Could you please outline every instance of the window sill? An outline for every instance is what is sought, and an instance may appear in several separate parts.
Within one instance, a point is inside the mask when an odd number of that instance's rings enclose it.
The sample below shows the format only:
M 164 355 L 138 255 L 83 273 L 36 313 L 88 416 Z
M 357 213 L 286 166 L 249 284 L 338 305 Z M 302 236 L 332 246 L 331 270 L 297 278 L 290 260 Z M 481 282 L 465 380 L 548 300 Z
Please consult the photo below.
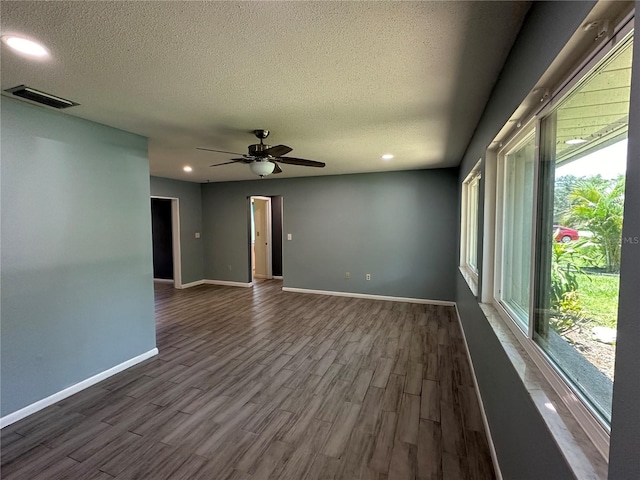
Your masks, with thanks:
M 477 275 L 468 268 L 464 266 L 459 266 L 459 269 L 463 277 L 467 283 L 472 292 L 474 296 L 478 297 L 478 279 Z
M 496 308 L 489 304 L 479 304 L 518 374 L 556 442 L 565 459 L 577 478 L 606 479 L 608 474 L 608 463 L 565 404 L 511 330 Z

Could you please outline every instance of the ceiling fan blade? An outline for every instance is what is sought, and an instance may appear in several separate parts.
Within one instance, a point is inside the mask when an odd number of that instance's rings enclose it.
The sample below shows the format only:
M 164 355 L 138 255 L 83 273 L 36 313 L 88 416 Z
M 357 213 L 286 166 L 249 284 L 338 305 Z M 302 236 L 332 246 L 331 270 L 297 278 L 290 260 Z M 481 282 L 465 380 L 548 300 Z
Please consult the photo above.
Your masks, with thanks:
M 275 161 L 286 164 L 302 166 L 317 167 L 321 168 L 327 165 L 323 162 L 314 161 L 310 160 L 291 157 L 280 157 L 274 159 Z
M 222 163 L 217 164 L 213 164 L 209 166 L 211 167 L 220 166 L 229 164 L 236 163 L 235 161 L 231 161 Z
M 275 166 L 274 171 L 273 170 L 272 174 L 277 174 L 282 173 L 283 170 L 280 167 L 277 163 L 273 162 Z
M 286 154 L 291 152 L 293 149 L 285 145 L 276 145 L 262 151 L 261 154 L 266 155 L 268 155 L 274 157 L 279 157 Z
M 241 162 L 239 163 L 251 163 L 253 160 L 253 158 L 234 158 L 236 159 L 232 159 L 228 162 L 221 163 L 217 164 L 213 164 L 209 166 L 211 167 L 223 165 L 235 163 Z
M 212 149 L 207 148 L 197 147 L 196 149 L 198 150 L 209 151 L 213 152 L 229 154 L 234 155 L 243 155 L 242 153 L 238 153 L 225 151 Z

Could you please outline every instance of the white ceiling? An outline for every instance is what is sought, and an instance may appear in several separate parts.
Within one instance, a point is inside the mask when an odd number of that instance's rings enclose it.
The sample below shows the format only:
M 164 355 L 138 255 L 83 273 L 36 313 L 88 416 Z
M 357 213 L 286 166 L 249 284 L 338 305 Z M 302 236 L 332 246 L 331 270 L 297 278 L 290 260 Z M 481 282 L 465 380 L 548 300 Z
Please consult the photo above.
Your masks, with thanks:
M 198 182 L 255 179 L 246 165 L 234 164 L 212 168 L 208 165 L 228 161 L 229 155 L 197 151 L 196 146 L 246 153 L 246 146 L 257 141 L 250 131 L 262 128 L 272 130 L 267 143 L 290 145 L 292 156 L 327 162 L 324 169 L 285 165 L 279 178 L 290 177 L 458 166 L 530 2 L 268 2 L 51 2 L 1 1 L 1 35 L 16 34 L 38 40 L 50 50 L 50 58 L 38 62 L 18 55 L 2 43 L 1 90 L 22 84 L 81 103 L 66 113 L 149 137 L 150 174 Z M 388 152 L 396 157 L 386 162 L 379 157 Z M 182 172 L 183 165 L 192 165 L 193 173 Z

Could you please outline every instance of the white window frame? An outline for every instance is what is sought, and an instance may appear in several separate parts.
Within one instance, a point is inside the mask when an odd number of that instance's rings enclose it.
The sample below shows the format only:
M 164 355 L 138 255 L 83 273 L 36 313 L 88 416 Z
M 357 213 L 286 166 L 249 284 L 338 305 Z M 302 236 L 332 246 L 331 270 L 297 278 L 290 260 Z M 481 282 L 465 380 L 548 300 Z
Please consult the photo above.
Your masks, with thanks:
M 495 222 L 494 265 L 494 282 L 491 294 L 491 300 L 498 311 L 522 330 L 522 326 L 516 318 L 515 312 L 501 300 L 503 256 L 505 248 L 503 242 L 504 208 L 504 201 L 506 186 L 506 172 L 507 164 L 506 159 L 508 155 L 517 150 L 530 140 L 534 134 L 536 138 L 536 151 L 534 155 L 534 171 L 533 206 L 531 220 L 532 226 L 531 251 L 535 252 L 535 227 L 536 203 L 535 198 L 537 185 L 538 161 L 538 123 L 534 117 L 523 126 L 517 132 L 504 146 L 498 153 L 497 157 L 496 180 Z M 533 288 L 534 259 L 535 255 L 532 255 L 530 266 L 530 290 L 529 317 L 532 310 L 531 300 Z M 529 335 L 533 334 L 531 317 L 528 321 Z
M 460 252 L 459 267 L 473 293 L 477 295 L 479 263 L 478 247 L 479 225 L 479 209 L 482 199 L 480 195 L 481 190 L 480 185 L 482 178 L 482 159 L 480 159 L 472 169 L 465 179 L 462 184 L 461 201 L 461 223 Z M 475 245 L 476 266 L 470 262 L 470 249 Z
M 484 250 L 482 272 L 484 281 L 481 296 L 483 302 L 492 304 L 510 330 L 536 365 L 543 376 L 560 397 L 567 408 L 604 458 L 608 459 L 610 436 L 610 427 L 589 405 L 577 390 L 572 388 L 570 380 L 557 368 L 552 360 L 533 339 L 534 331 L 533 313 L 535 306 L 535 250 L 537 208 L 537 198 L 534 197 L 531 234 L 532 250 L 528 332 L 524 331 L 500 300 L 502 265 L 502 234 L 504 191 L 504 154 L 514 150 L 530 137 L 531 130 L 535 128 L 534 196 L 539 191 L 540 145 L 541 121 L 568 95 L 611 50 L 633 30 L 635 12 L 631 12 L 620 24 L 613 35 L 603 44 L 599 45 L 585 61 L 571 73 L 554 93 L 534 111 L 530 113 L 525 125 L 500 146 L 500 151 L 488 150 L 485 159 L 485 195 Z

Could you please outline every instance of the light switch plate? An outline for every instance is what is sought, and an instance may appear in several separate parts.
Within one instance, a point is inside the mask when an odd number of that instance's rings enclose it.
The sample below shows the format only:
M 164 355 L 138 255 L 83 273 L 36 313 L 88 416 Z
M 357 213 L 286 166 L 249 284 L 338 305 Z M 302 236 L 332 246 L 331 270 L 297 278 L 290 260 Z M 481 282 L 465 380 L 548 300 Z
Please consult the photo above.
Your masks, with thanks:
M 292 240 L 292 235 L 293 234 L 289 233 L 287 235 L 287 240 Z

